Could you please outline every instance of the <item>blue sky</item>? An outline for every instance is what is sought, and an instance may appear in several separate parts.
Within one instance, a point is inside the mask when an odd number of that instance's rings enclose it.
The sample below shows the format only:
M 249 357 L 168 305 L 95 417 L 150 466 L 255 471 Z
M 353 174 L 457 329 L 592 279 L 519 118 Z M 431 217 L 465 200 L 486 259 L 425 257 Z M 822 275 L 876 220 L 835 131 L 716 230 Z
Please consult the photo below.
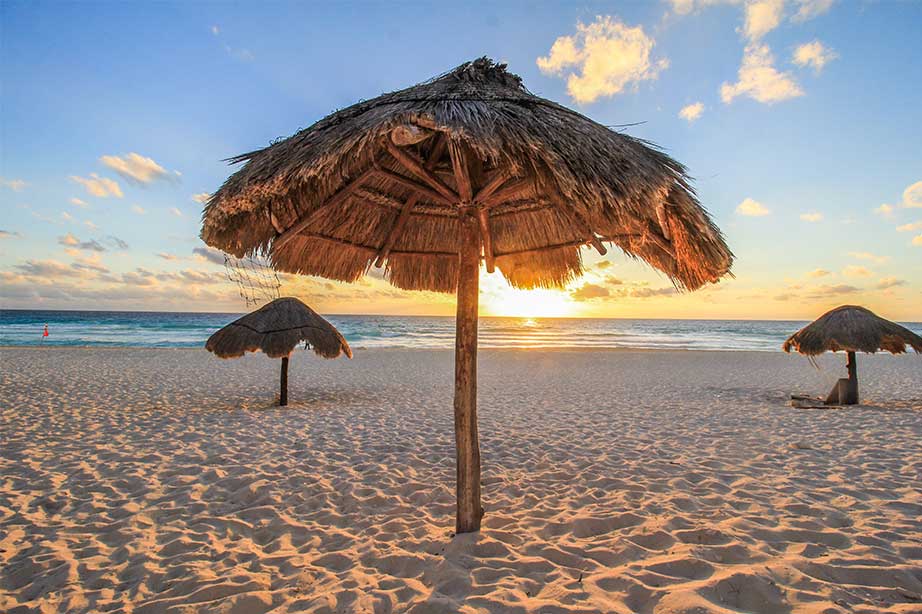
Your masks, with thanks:
M 625 130 L 657 143 L 688 166 L 703 203 L 712 212 L 737 256 L 736 279 L 695 294 L 673 295 L 663 276 L 616 255 L 566 291 L 531 296 L 509 290 L 497 275 L 484 277 L 484 313 L 521 313 L 526 305 L 546 304 L 536 315 L 810 318 L 841 303 L 862 303 L 896 320 L 922 319 L 922 8 L 919 2 L 674 0 L 667 2 L 595 3 L 386 4 L 74 3 L 1 3 L 0 205 L 2 306 L 93 309 L 243 310 L 234 288 L 223 282 L 223 268 L 206 259 L 198 236 L 201 206 L 193 196 L 210 193 L 232 170 L 221 159 L 265 145 L 358 100 L 416 83 L 484 54 L 508 63 L 533 92 L 574 108 L 605 125 L 641 123 Z M 452 297 L 397 291 L 373 275 L 355 286 L 286 277 L 284 289 L 331 313 L 452 313 Z

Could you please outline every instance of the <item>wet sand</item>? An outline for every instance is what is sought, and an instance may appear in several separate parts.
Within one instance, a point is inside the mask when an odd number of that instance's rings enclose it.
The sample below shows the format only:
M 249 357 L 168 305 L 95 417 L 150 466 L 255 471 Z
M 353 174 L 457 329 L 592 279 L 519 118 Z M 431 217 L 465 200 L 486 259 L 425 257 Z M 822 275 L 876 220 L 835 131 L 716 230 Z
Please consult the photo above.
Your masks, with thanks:
M 274 408 L 279 362 L 260 355 L 224 362 L 201 350 L 0 349 L 0 612 L 249 613 L 598 613 L 773 613 L 922 612 L 922 357 L 871 356 L 858 359 L 864 406 L 839 409 L 795 409 L 786 404 L 790 392 L 824 394 L 842 370 L 843 356 L 821 358 L 818 372 L 803 357 L 750 352 L 582 351 L 482 351 L 479 392 L 485 519 L 481 533 L 453 537 L 452 354 L 445 351 L 357 349 L 355 360 L 326 361 L 300 352 L 291 360 L 290 407 Z

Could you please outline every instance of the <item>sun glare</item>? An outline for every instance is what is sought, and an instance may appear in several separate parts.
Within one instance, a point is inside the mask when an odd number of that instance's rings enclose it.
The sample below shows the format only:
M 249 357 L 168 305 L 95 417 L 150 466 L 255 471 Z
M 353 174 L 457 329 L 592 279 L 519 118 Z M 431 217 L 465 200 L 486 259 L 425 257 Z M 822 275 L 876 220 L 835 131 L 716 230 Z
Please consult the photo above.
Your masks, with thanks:
M 574 306 L 568 295 L 561 291 L 540 289 L 534 290 L 520 290 L 506 286 L 487 293 L 483 296 L 483 315 L 528 318 L 555 317 L 565 317 L 574 315 Z

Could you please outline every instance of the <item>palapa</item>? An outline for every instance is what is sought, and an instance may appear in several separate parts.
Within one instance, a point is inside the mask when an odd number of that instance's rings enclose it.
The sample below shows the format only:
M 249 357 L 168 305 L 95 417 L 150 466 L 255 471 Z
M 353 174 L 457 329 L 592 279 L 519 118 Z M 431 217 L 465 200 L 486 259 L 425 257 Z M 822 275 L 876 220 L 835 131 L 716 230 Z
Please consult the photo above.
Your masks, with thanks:
M 880 317 L 864 307 L 849 305 L 844 305 L 831 310 L 787 339 L 782 346 L 785 352 L 795 351 L 811 357 L 827 352 L 845 351 L 847 355 L 847 369 L 849 377 L 840 379 L 826 399 L 826 404 L 854 404 L 859 403 L 856 352 L 875 353 L 882 350 L 895 354 L 904 353 L 909 346 L 917 353 L 922 353 L 922 338 L 905 327 Z
M 227 325 L 209 337 L 205 348 L 221 358 L 241 357 L 247 352 L 261 351 L 271 358 L 281 358 L 280 393 L 280 405 L 287 406 L 287 379 L 290 353 L 303 341 L 318 355 L 330 359 L 337 358 L 341 353 L 352 359 L 352 352 L 346 340 L 333 325 L 295 297 L 284 297 L 275 300 Z
M 354 283 L 375 264 L 392 284 L 403 289 L 457 292 L 455 419 L 458 451 L 458 532 L 478 530 L 481 518 L 479 459 L 476 424 L 476 365 L 478 278 L 481 259 L 490 273 L 498 268 L 511 285 L 521 288 L 561 288 L 583 273 L 581 248 L 590 245 L 604 255 L 607 242 L 665 272 L 678 288 L 693 290 L 729 274 L 733 257 L 717 227 L 697 200 L 683 166 L 648 143 L 605 127 L 565 107 L 531 94 L 505 66 L 483 58 L 463 65 L 433 80 L 348 107 L 269 147 L 232 158 L 233 163 L 246 162 L 205 204 L 202 240 L 236 255 L 266 253 L 276 269 Z

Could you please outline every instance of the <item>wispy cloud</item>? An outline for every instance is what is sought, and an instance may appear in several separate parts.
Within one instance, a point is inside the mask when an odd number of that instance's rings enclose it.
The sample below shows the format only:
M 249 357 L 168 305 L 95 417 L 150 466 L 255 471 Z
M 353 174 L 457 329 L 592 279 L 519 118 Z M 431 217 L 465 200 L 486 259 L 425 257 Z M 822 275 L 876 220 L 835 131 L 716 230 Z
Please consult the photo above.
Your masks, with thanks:
M 822 213 L 818 212 L 806 212 L 799 215 L 801 220 L 809 222 L 814 223 L 822 221 L 824 217 Z
M 123 198 L 123 193 L 117 182 L 111 179 L 101 177 L 95 173 L 92 173 L 89 178 L 85 178 L 71 175 L 70 179 L 79 184 L 83 185 L 86 190 L 90 195 L 102 198 L 108 198 L 110 195 L 118 198 Z
M 808 273 L 807 272 L 807 276 L 813 278 L 819 278 L 828 276 L 833 274 L 829 270 L 821 269 L 816 269 Z
M 892 217 L 895 209 L 892 205 L 886 204 L 882 204 L 873 210 L 875 214 L 888 218 Z
M 911 232 L 919 230 L 922 230 L 922 221 L 916 221 L 918 222 L 909 223 L 897 226 L 896 230 L 899 232 Z
M 849 252 L 849 256 L 859 260 L 871 261 L 877 264 L 882 264 L 888 262 L 890 258 L 887 256 L 882 256 L 878 255 L 868 252 L 864 252 L 852 251 L 854 252 Z
M 751 198 L 747 198 L 740 203 L 736 209 L 737 214 L 752 217 L 760 217 L 770 215 L 771 211 L 761 203 Z
M 0 177 L 0 185 L 16 192 L 22 191 L 28 184 L 24 180 L 18 179 L 7 179 Z
M 191 198 L 193 201 L 198 203 L 203 204 L 210 198 L 211 194 L 204 192 L 200 193 L 192 194 Z
M 83 208 L 87 208 L 88 204 L 84 201 L 78 198 L 74 197 L 69 199 L 70 204 L 71 204 L 76 207 Z
M 143 156 L 137 153 L 132 152 L 123 156 L 105 155 L 99 159 L 102 163 L 127 180 L 139 184 L 148 184 L 160 180 L 170 180 L 177 175 L 168 173 L 166 169 L 149 157 Z
M 173 215 L 177 217 L 183 217 L 183 215 L 182 211 L 175 207 L 169 208 L 169 212 Z
M 225 257 L 224 253 L 216 249 L 209 247 L 197 247 L 192 250 L 194 256 L 201 260 L 221 265 L 225 264 Z
M 849 265 L 843 269 L 842 274 L 847 277 L 869 277 L 873 275 L 872 271 L 863 266 L 853 265 Z
M 795 22 L 803 22 L 819 16 L 827 12 L 834 4 L 835 0 L 795 0 L 794 4 L 798 7 L 797 12 L 790 18 Z
M 549 56 L 537 58 L 538 69 L 549 75 L 566 76 L 568 93 L 579 103 L 590 103 L 603 96 L 611 97 L 637 85 L 642 81 L 655 80 L 661 71 L 669 66 L 666 58 L 655 59 L 651 57 L 655 41 L 645 33 L 641 26 L 629 27 L 619 20 L 610 16 L 600 16 L 591 24 L 576 23 L 576 34 L 558 37 L 551 47 Z
M 881 279 L 875 287 L 876 289 L 883 290 L 906 285 L 907 282 L 905 280 L 894 277 L 886 277 Z
M 695 102 L 695 103 L 687 105 L 680 110 L 679 117 L 686 120 L 690 123 L 700 118 L 704 110 L 704 105 L 700 102 Z
M 102 244 L 95 240 L 81 241 L 71 233 L 68 233 L 58 238 L 58 244 L 63 246 L 80 250 L 100 252 L 108 251 Z
M 825 47 L 819 40 L 814 41 L 798 46 L 795 50 L 793 56 L 793 62 L 799 66 L 806 67 L 812 67 L 817 73 L 821 72 L 825 65 L 834 59 L 838 58 L 838 54 L 834 51 Z
M 138 205 L 133 205 L 132 207 L 132 211 L 137 214 L 140 215 L 144 215 L 147 213 L 145 209 Z
M 903 193 L 903 197 L 902 206 L 905 208 L 922 208 L 922 181 L 917 182 L 912 184 L 905 189 Z
M 582 302 L 607 297 L 610 295 L 610 291 L 604 286 L 593 284 L 587 282 L 580 287 L 570 292 L 570 295 L 573 300 Z
M 16 231 L 12 231 L 0 229 L 0 239 L 18 238 L 22 237 L 21 233 Z

